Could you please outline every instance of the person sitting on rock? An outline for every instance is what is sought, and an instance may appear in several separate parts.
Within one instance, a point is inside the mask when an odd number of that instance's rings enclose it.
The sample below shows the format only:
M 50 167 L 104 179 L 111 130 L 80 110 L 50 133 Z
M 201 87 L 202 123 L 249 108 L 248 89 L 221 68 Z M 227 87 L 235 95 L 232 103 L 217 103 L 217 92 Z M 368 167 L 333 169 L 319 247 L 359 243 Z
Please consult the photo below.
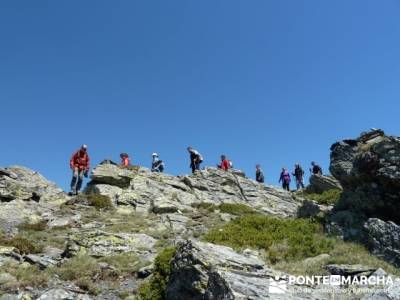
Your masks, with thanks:
M 196 150 L 189 146 L 187 149 L 190 155 L 190 167 L 192 170 L 193 175 L 197 170 L 200 170 L 200 165 L 203 161 L 203 158 L 200 153 Z
M 82 145 L 80 149 L 75 152 L 72 156 L 70 160 L 70 167 L 73 172 L 71 183 L 71 188 L 70 195 L 77 195 L 81 188 L 84 176 L 88 177 L 90 166 L 90 160 L 89 156 L 87 152 L 87 145 Z
M 311 167 L 310 172 L 314 175 L 320 175 L 324 174 L 322 172 L 322 168 L 313 161 L 314 162 L 311 162 L 312 169 Z
M 128 154 L 126 153 L 122 153 L 120 154 L 121 162 L 120 166 L 125 168 L 130 166 L 131 165 L 131 161 Z
M 256 166 L 256 181 L 260 183 L 264 183 L 264 175 L 260 165 L 258 163 Z
M 153 153 L 152 156 L 152 164 L 151 171 L 154 172 L 158 172 L 162 173 L 164 170 L 164 165 L 163 161 L 159 159 L 159 157 L 157 153 Z
M 229 160 L 227 159 L 225 155 L 221 155 L 221 162 L 218 166 L 218 168 L 219 168 L 226 171 L 231 168 L 231 164 Z
M 282 168 L 282 173 L 281 171 L 279 182 L 282 182 L 282 188 L 285 190 L 290 191 L 290 185 L 291 179 L 290 174 L 287 170 L 286 168 Z
M 304 189 L 304 171 L 300 165 L 301 164 L 297 164 L 299 163 L 295 164 L 295 169 L 293 173 L 292 174 L 296 179 L 296 185 L 298 191 L 300 188 Z

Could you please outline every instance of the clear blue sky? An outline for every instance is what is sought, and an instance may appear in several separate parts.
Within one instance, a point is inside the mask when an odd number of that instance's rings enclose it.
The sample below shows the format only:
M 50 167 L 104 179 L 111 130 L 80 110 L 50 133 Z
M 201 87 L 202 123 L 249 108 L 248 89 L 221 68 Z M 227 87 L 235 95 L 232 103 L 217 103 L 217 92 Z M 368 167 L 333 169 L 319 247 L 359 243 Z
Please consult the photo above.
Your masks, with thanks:
M 70 180 L 69 157 L 83 143 L 88 144 L 94 166 L 104 158 L 119 160 L 119 152 L 127 152 L 133 156 L 134 163 L 149 166 L 152 151 L 157 151 L 166 162 L 167 172 L 174 174 L 189 173 L 189 166 L 186 148 L 190 144 L 204 155 L 206 165 L 215 165 L 221 153 L 227 154 L 236 166 L 253 177 L 255 163 L 261 163 L 268 183 L 277 184 L 281 166 L 292 168 L 296 161 L 308 168 L 310 161 L 320 162 L 324 170 L 328 170 L 330 145 L 340 139 L 354 136 L 371 127 L 380 127 L 390 134 L 399 134 L 400 92 L 400 0 L 347 0 L 325 1 L 318 0 L 180 1 L 9 1 L 0 1 L 0 79 L 1 129 L 0 165 L 24 165 L 34 169 L 67 189 Z

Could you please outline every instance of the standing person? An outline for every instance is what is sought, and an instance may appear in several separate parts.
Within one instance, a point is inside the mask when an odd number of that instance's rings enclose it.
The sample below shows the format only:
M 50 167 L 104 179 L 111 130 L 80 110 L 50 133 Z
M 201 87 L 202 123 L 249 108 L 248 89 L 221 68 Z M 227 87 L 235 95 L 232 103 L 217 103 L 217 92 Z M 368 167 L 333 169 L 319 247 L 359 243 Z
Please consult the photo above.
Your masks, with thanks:
M 221 164 L 217 167 L 226 171 L 231 168 L 231 164 L 229 160 L 227 159 L 225 155 L 221 155 Z
M 314 175 L 321 175 L 323 174 L 322 169 L 322 168 L 313 161 L 314 162 L 311 162 L 312 169 L 311 167 L 310 172 Z
M 121 162 L 120 166 L 123 167 L 127 167 L 131 165 L 131 161 L 128 154 L 126 153 L 122 153 L 120 154 Z
M 300 188 L 304 189 L 304 173 L 305 173 L 299 163 L 295 164 L 295 169 L 292 175 L 295 176 L 296 180 L 296 185 L 298 191 Z
M 260 165 L 258 163 L 256 166 L 256 181 L 260 183 L 264 183 L 264 175 Z
M 73 172 L 71 183 L 71 188 L 70 195 L 77 195 L 81 188 L 84 176 L 88 177 L 90 166 L 90 160 L 89 156 L 87 152 L 87 145 L 82 145 L 80 149 L 75 152 L 72 156 L 70 162 L 70 167 Z
M 154 172 L 161 172 L 161 174 L 164 170 L 164 165 L 163 161 L 159 159 L 159 157 L 157 153 L 153 153 L 152 156 L 152 166 L 151 171 Z
M 200 153 L 196 150 L 189 146 L 187 149 L 190 155 L 190 166 L 192 170 L 193 175 L 194 174 L 196 170 L 200 170 L 200 165 L 203 161 L 203 158 Z
M 282 182 L 282 188 L 288 191 L 290 191 L 290 185 L 291 179 L 290 174 L 287 170 L 286 168 L 282 168 L 282 171 L 280 177 L 279 182 Z

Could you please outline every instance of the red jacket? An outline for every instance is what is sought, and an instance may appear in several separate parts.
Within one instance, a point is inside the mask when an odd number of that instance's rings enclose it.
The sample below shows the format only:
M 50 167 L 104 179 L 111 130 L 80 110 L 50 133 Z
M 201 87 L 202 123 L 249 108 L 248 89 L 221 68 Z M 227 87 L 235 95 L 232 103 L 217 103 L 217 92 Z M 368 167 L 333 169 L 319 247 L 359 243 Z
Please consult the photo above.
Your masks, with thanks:
M 130 161 L 129 157 L 126 157 L 122 158 L 121 162 L 121 166 L 122 166 L 126 167 L 131 165 L 131 161 Z
M 70 162 L 70 166 L 72 169 L 77 168 L 80 170 L 89 170 L 90 166 L 90 159 L 88 154 L 87 153 L 80 150 L 79 150 L 75 152 L 71 158 Z
M 229 160 L 226 159 L 222 161 L 220 167 L 222 169 L 226 171 L 227 170 L 231 167 L 230 166 Z

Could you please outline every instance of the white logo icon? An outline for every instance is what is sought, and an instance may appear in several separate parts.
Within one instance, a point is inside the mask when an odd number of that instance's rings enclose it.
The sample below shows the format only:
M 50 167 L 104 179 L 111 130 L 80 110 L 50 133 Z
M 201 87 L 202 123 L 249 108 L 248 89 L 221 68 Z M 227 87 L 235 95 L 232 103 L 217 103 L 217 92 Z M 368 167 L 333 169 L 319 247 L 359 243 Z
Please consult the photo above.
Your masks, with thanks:
M 278 277 L 274 279 L 270 278 L 269 293 L 272 294 L 285 294 L 287 290 L 287 282 L 284 280 L 282 280 Z

